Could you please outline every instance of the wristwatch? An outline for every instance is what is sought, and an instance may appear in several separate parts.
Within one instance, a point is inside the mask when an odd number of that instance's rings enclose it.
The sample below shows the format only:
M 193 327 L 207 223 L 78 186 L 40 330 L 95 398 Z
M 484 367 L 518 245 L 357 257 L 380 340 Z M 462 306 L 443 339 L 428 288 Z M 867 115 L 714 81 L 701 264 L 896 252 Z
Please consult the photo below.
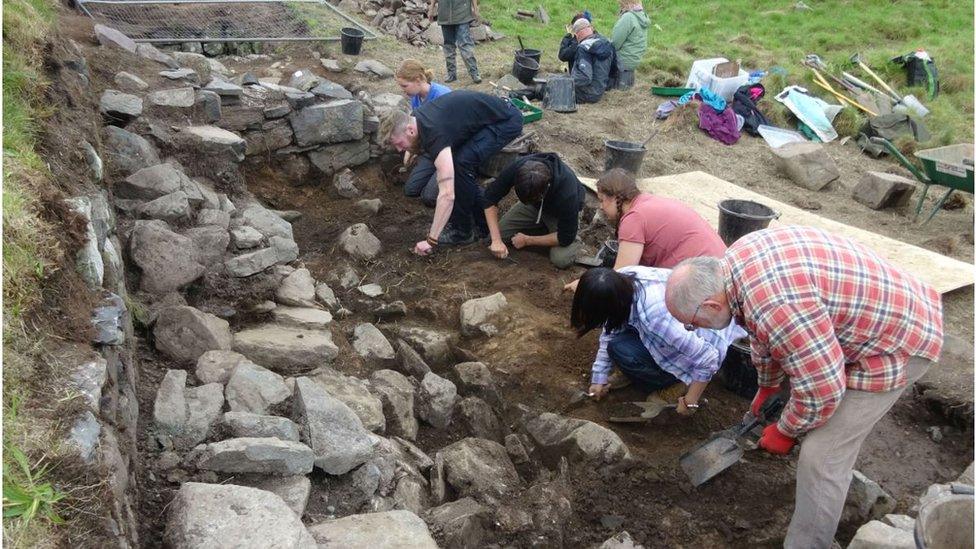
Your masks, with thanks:
M 679 397 L 679 398 L 687 409 L 697 409 L 701 406 L 700 405 L 699 403 L 688 403 L 685 398 L 684 396 Z

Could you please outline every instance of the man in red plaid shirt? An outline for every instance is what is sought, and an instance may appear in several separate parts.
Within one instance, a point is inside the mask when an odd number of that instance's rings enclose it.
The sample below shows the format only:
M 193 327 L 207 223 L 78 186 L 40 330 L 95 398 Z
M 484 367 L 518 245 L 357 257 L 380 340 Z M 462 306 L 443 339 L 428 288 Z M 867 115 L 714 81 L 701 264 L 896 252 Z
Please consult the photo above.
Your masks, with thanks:
M 734 318 L 748 331 L 760 388 L 752 402 L 752 413 L 789 378 L 791 396 L 778 422 L 765 427 L 759 445 L 773 454 L 787 454 L 802 434 L 803 438 L 797 470 L 795 511 L 784 544 L 787 548 L 823 548 L 830 547 L 842 512 L 854 464 L 864 439 L 910 383 L 918 379 L 941 354 L 943 335 L 941 296 L 931 287 L 889 263 L 870 250 L 850 240 L 808 227 L 786 227 L 753 232 L 734 243 L 722 258 L 704 257 L 689 259 L 676 266 L 667 284 L 666 299 L 668 309 L 676 319 L 694 327 L 721 329 Z

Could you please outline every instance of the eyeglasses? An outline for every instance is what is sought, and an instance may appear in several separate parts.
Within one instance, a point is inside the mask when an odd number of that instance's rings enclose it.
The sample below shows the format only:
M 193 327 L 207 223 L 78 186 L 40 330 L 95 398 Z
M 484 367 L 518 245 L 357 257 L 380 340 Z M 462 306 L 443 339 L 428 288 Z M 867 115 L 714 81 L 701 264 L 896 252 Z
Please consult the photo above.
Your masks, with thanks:
M 697 329 L 694 323 L 698 313 L 703 303 L 699 303 L 691 320 L 689 323 L 684 324 L 684 328 L 688 331 L 693 331 Z

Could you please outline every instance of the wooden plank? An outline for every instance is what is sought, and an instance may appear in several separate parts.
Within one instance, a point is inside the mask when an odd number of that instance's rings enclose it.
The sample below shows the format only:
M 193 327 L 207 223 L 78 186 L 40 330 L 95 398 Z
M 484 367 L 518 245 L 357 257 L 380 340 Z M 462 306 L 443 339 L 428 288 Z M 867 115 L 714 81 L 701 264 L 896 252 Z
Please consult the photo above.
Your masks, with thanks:
M 778 201 L 728 182 L 704 172 L 697 171 L 674 175 L 643 179 L 637 182 L 640 189 L 655 194 L 680 200 L 690 206 L 717 228 L 719 212 L 716 205 L 722 200 L 732 198 L 758 201 L 781 213 L 781 217 L 769 226 L 800 225 L 820 228 L 852 239 L 870 248 L 883 257 L 931 285 L 941 293 L 945 293 L 972 285 L 974 281 L 974 268 L 972 264 L 961 261 L 875 233 L 847 225 Z M 596 191 L 596 179 L 580 177 L 580 181 L 592 191 Z

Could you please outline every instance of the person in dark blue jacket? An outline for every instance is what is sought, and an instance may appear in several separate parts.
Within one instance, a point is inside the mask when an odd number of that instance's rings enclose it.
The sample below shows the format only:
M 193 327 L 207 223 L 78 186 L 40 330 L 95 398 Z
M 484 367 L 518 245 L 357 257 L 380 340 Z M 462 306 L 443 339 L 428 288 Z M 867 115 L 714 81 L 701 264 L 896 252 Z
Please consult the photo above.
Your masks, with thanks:
M 607 89 L 611 88 L 616 79 L 618 69 L 616 55 L 613 45 L 604 37 L 594 31 L 591 23 L 586 18 L 582 18 L 573 23 L 572 30 L 579 44 L 577 48 L 571 75 L 574 81 L 577 103 L 594 103 L 599 101 Z
M 571 71 L 575 60 L 576 52 L 579 44 L 572 30 L 572 25 L 578 20 L 584 18 L 592 22 L 592 18 L 588 10 L 575 14 L 570 23 L 566 28 L 566 33 L 561 41 L 557 55 L 559 60 L 567 63 L 568 70 Z

